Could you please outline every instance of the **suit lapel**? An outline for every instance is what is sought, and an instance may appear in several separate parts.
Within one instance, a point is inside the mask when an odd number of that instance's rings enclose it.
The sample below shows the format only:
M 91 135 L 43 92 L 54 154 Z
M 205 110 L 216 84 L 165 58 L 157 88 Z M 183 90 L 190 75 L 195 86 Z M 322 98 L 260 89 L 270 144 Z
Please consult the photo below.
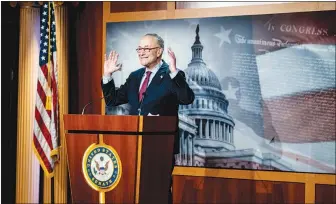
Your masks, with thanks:
M 167 73 L 168 70 L 169 72 L 168 65 L 164 60 L 162 65 L 157 72 L 153 78 L 151 82 L 148 87 L 149 88 L 153 86 L 158 86 L 160 84 Z

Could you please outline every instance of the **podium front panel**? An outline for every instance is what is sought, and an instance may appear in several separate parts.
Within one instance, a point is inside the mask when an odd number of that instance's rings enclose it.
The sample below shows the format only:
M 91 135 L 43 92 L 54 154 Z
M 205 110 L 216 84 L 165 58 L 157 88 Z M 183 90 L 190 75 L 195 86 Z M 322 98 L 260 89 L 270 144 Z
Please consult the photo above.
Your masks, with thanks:
M 88 147 L 93 143 L 97 142 L 97 134 L 66 134 L 66 140 L 68 156 L 69 176 L 70 180 L 70 184 L 72 199 L 73 203 L 97 203 L 99 200 L 99 193 L 95 191 L 87 184 L 83 175 L 82 168 L 82 156 L 80 157 L 77 155 L 83 155 Z
M 135 197 L 135 193 L 137 162 L 136 163 L 137 157 L 137 143 L 138 137 L 135 135 L 111 135 L 105 134 L 103 138 L 104 142 L 108 145 L 112 146 L 118 153 L 121 161 L 122 169 L 122 175 L 118 185 L 113 190 L 106 193 L 105 196 L 106 203 L 134 203 Z

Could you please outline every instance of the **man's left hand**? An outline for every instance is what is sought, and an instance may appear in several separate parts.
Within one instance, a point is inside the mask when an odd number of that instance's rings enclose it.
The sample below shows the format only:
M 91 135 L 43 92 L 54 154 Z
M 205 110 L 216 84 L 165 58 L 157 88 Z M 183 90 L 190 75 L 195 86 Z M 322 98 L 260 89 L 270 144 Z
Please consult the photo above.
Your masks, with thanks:
M 171 73 L 175 73 L 173 72 L 177 71 L 176 64 L 176 58 L 174 52 L 170 49 L 172 48 L 168 48 L 169 64 L 169 68 Z

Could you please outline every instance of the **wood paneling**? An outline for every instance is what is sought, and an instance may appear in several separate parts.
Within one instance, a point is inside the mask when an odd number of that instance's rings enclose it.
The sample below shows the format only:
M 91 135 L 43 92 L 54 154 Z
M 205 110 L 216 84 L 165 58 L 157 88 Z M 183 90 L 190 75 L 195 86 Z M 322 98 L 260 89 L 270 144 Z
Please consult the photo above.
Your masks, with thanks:
M 336 175 L 330 174 L 323 174 L 305 173 L 291 172 L 277 171 L 255 170 L 228 169 L 209 168 L 195 167 L 174 167 L 174 175 L 185 176 L 211 177 L 224 178 L 241 179 L 258 180 L 273 181 L 284 182 L 307 183 L 314 183 L 323 184 L 336 185 Z
M 123 136 L 113 135 L 104 135 L 104 143 L 105 143 L 113 147 L 119 155 L 120 157 L 122 168 L 122 175 L 118 185 L 113 190 L 106 193 L 105 195 L 106 199 L 106 203 L 133 203 L 135 196 L 135 190 L 134 185 L 135 187 L 136 170 L 137 170 L 136 166 L 137 164 L 136 159 L 137 151 L 136 153 L 137 147 L 137 136 L 133 135 L 134 136 L 129 136 L 121 135 Z
M 140 193 L 140 203 L 149 204 L 166 204 L 168 196 L 168 191 L 170 187 L 170 180 L 172 173 L 173 146 L 174 142 L 174 135 L 145 135 L 141 138 L 143 138 L 141 165 Z
M 162 203 L 162 197 L 167 198 L 168 190 L 162 192 L 162 189 L 169 189 L 169 178 L 171 166 L 171 162 L 166 162 L 171 160 L 171 154 L 167 154 L 163 151 L 167 149 L 172 149 L 172 143 L 171 136 L 157 135 L 159 136 L 144 136 L 141 162 L 140 199 L 140 203 Z M 104 135 L 104 142 L 112 146 L 118 153 L 122 162 L 123 170 L 121 179 L 116 188 L 111 191 L 106 193 L 106 203 L 134 203 L 135 193 L 136 164 L 137 136 L 130 136 Z M 166 149 L 153 148 L 153 144 L 160 142 L 167 145 Z M 157 180 L 152 178 L 159 178 Z
M 143 132 L 159 132 L 157 131 L 164 132 L 168 132 L 172 133 L 177 132 L 178 123 L 177 118 L 178 117 L 168 116 L 162 116 L 158 117 L 148 116 L 144 116 L 143 119 L 144 122 L 142 123 L 144 124 L 143 128 Z
M 70 64 L 69 71 L 70 75 L 69 84 L 69 103 L 70 113 L 81 113 L 83 108 L 87 103 L 92 102 L 86 109 L 85 113 L 97 114 L 101 114 L 101 99 L 99 99 L 102 95 L 101 87 L 102 69 L 102 38 L 104 37 L 102 25 L 103 13 L 103 2 L 81 2 L 77 8 L 73 8 L 69 11 L 71 20 L 69 20 L 70 26 Z
M 79 115 L 69 114 L 64 116 L 64 126 L 65 130 L 69 131 L 81 130 L 84 134 L 72 133 L 68 133 L 66 138 L 68 153 L 68 160 L 73 202 L 98 202 L 98 193 L 91 189 L 84 179 L 81 162 L 86 149 L 93 143 L 98 143 L 98 134 L 86 134 L 94 130 L 97 132 L 103 131 L 120 132 L 120 134 L 104 134 L 102 141 L 106 144 L 112 146 L 116 151 L 120 157 L 122 165 L 122 176 L 119 184 L 112 191 L 106 192 L 105 199 L 107 203 L 133 203 L 135 199 L 139 198 L 141 204 L 160 203 L 164 204 L 167 200 L 172 170 L 174 135 L 176 127 L 176 117 L 111 116 L 95 115 Z M 143 131 L 149 132 L 141 137 L 136 134 Z
M 147 11 L 166 10 L 167 8 L 167 2 L 163 1 L 147 1 L 141 2 L 137 1 L 133 2 L 126 1 L 128 2 L 123 2 L 113 1 L 115 2 L 110 2 L 110 13 L 126 12 L 141 11 Z
M 128 132 L 132 132 L 136 133 L 138 130 L 138 116 L 118 115 L 120 116 L 112 115 L 105 115 L 107 116 L 88 114 L 89 115 L 69 114 L 64 114 L 64 128 L 67 130 L 88 130 L 93 131 L 97 130 L 101 131 Z M 139 131 L 149 133 L 153 132 L 170 133 L 175 134 L 177 125 L 177 118 L 169 116 L 154 117 L 148 116 L 144 116 L 144 122 L 143 130 Z
M 122 164 L 122 176 L 118 185 L 111 191 L 105 193 L 105 199 L 106 203 L 133 203 L 135 195 L 134 188 L 135 183 L 136 161 L 136 150 L 137 138 L 136 136 L 114 135 L 104 135 L 104 143 L 113 147 L 117 152 L 120 157 Z M 86 183 L 82 170 L 82 158 L 86 149 L 93 143 L 98 143 L 98 138 L 96 134 L 67 134 L 68 163 L 69 166 L 70 182 L 72 193 L 72 203 L 98 203 L 99 199 L 99 193 L 94 190 Z
M 228 2 L 195 2 L 187 1 L 189 2 L 180 1 L 178 2 L 176 2 L 176 9 L 180 9 L 199 8 L 213 8 L 226 7 L 239 6 L 254 5 L 273 4 L 278 4 L 282 2 Z
M 336 185 L 330 185 L 316 184 L 315 189 L 315 203 L 326 203 L 324 204 L 331 203 L 336 203 Z
M 257 5 L 239 6 L 232 7 L 210 8 L 197 8 L 179 9 L 175 10 L 174 17 L 175 19 L 186 18 L 199 18 L 210 17 L 233 16 L 257 15 L 266 14 L 286 13 L 299 12 L 319 11 L 328 10 L 335 10 L 336 2 L 297 2 L 293 3 L 291 2 L 289 3 L 283 3 L 274 5 L 274 4 Z
M 66 139 L 68 154 L 68 165 L 69 169 L 70 185 L 72 192 L 71 191 L 72 199 L 73 203 L 97 203 L 99 199 L 99 193 L 92 193 L 93 189 L 87 184 L 84 178 L 82 170 L 82 158 L 88 146 L 94 143 L 98 142 L 97 135 L 93 134 L 66 134 Z
M 304 197 L 306 203 L 314 203 L 315 199 L 315 184 L 325 184 L 336 185 L 336 175 L 330 174 L 299 173 L 295 172 L 266 171 L 246 170 L 222 169 L 207 168 L 195 167 L 175 167 L 173 174 L 177 176 L 186 176 L 209 177 L 222 178 L 239 179 L 256 180 L 261 181 L 259 180 L 274 182 L 286 182 L 301 183 L 305 184 L 304 187 L 305 199 Z
M 133 21 L 156 20 L 194 18 L 214 17 L 229 16 L 259 15 L 264 14 L 288 13 L 295 12 L 323 11 L 326 10 L 335 10 L 336 2 L 306 2 L 284 3 L 273 5 L 275 4 L 255 5 L 240 6 L 228 7 L 206 8 L 196 8 L 176 9 L 172 9 L 171 2 L 168 2 L 167 10 L 145 11 L 124 12 L 116 13 L 110 13 L 110 3 L 105 1 L 104 6 L 104 23 L 109 22 L 122 22 Z
M 64 115 L 64 129 L 69 130 L 84 130 L 87 132 L 88 130 L 93 131 L 111 131 L 118 132 L 122 131 L 133 132 L 137 132 L 138 128 L 138 116 L 115 116 L 111 115 L 107 116 L 97 115 L 84 115 L 72 114 Z
M 178 176 L 174 176 L 173 187 L 173 191 L 174 203 L 275 203 L 305 203 L 304 187 L 304 183 L 290 183 L 282 182 L 262 181 L 258 181 L 235 179 L 230 179 L 206 177 Z

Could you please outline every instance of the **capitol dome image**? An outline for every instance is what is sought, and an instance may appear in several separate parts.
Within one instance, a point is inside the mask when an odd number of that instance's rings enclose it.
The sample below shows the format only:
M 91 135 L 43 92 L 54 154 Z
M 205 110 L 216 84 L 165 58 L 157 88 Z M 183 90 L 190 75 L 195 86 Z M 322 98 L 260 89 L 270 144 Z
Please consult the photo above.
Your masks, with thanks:
M 195 99 L 193 103 L 188 105 L 180 105 L 179 112 L 180 154 L 175 156 L 176 161 L 176 165 L 185 166 L 198 166 L 207 167 L 228 168 L 251 169 L 271 169 L 292 170 L 289 164 L 282 162 L 272 153 L 264 153 L 257 149 L 250 148 L 246 149 L 237 148 L 235 145 L 235 137 L 234 132 L 236 124 L 233 118 L 228 111 L 229 103 L 222 89 L 220 81 L 216 75 L 207 65 L 202 56 L 204 47 L 201 42 L 199 34 L 199 26 L 197 24 L 195 41 L 191 47 L 191 60 L 184 71 L 186 75 L 187 82 L 195 94 Z M 239 129 L 240 137 L 239 145 L 244 141 L 251 141 L 248 134 Z M 241 138 L 242 133 L 246 139 Z
M 213 71 L 208 68 L 202 57 L 203 46 L 200 41 L 199 28 L 197 25 L 195 41 L 191 48 L 192 52 L 192 57 L 187 69 L 183 70 L 186 74 L 186 79 L 190 87 L 195 92 L 195 99 L 193 103 L 189 105 L 182 105 L 179 110 L 180 120 L 180 128 L 181 140 L 180 142 L 181 146 L 180 150 L 186 149 L 187 152 L 192 153 L 190 149 L 194 149 L 193 155 L 195 160 L 191 162 L 192 158 L 187 155 L 182 157 L 180 161 L 181 165 L 192 164 L 198 166 L 204 166 L 204 155 L 209 152 L 216 152 L 226 150 L 235 150 L 233 136 L 234 122 L 232 118 L 228 113 L 228 101 L 222 91 L 221 85 L 217 77 Z M 191 132 L 183 130 L 186 122 L 182 122 L 186 117 L 194 119 L 195 130 Z M 195 138 L 192 143 L 191 138 Z M 200 153 L 200 157 L 196 156 Z

